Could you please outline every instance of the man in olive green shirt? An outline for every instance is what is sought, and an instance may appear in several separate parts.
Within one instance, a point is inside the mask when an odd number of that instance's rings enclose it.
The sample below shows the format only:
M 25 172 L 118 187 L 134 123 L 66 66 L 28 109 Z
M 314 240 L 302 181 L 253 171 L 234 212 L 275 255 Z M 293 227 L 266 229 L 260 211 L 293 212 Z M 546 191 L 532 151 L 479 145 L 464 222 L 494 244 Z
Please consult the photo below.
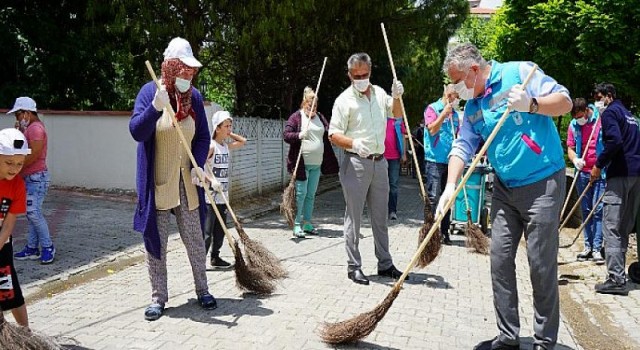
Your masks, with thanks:
M 348 75 L 352 84 L 335 100 L 329 130 L 329 136 L 332 142 L 346 151 L 339 174 L 346 205 L 344 224 L 344 233 L 346 250 L 348 257 L 348 277 L 356 283 L 368 285 L 369 281 L 361 269 L 362 262 L 358 247 L 362 214 L 366 200 L 373 233 L 376 256 L 378 260 L 378 275 L 398 279 L 402 274 L 393 264 L 389 249 L 387 218 L 389 185 L 387 169 L 388 165 L 383 155 L 385 148 L 384 144 L 386 133 L 386 117 L 391 114 L 397 117 L 402 117 L 400 98 L 404 90 L 400 81 L 393 81 L 391 98 L 381 87 L 370 84 L 369 79 L 371 72 L 371 58 L 365 53 L 355 53 L 348 60 Z

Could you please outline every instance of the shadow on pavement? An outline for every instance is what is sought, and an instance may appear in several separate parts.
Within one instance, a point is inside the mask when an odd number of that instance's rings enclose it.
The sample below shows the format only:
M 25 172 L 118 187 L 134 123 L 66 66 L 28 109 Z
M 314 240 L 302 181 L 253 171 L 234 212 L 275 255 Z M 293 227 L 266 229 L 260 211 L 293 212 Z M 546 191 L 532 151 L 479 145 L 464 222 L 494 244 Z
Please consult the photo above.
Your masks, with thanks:
M 534 339 L 531 337 L 522 337 L 524 338 L 520 338 L 520 341 L 521 349 L 530 349 L 533 347 Z M 574 348 L 561 344 L 556 344 L 554 348 L 556 350 L 575 350 Z
M 424 273 L 410 273 L 411 280 L 404 282 L 410 284 L 423 284 L 430 288 L 437 289 L 451 289 L 453 288 L 442 276 Z
M 195 299 L 189 299 L 187 303 L 178 306 L 165 309 L 164 316 L 171 318 L 184 318 L 197 322 L 222 325 L 229 328 L 237 326 L 237 322 L 243 315 L 264 317 L 273 314 L 273 310 L 262 307 L 262 303 L 259 296 L 245 294 L 244 299 L 239 299 L 217 298 L 218 308 L 214 310 L 202 310 Z M 225 316 L 230 315 L 236 317 L 231 321 L 222 321 L 214 317 L 219 316 Z
M 369 349 L 374 350 L 372 349 L 379 350 L 383 349 L 394 350 L 399 350 L 399 348 L 386 347 L 377 345 L 376 344 L 364 341 L 359 341 L 357 342 L 352 344 L 342 345 L 336 346 L 335 349 L 347 350 L 354 349 Z

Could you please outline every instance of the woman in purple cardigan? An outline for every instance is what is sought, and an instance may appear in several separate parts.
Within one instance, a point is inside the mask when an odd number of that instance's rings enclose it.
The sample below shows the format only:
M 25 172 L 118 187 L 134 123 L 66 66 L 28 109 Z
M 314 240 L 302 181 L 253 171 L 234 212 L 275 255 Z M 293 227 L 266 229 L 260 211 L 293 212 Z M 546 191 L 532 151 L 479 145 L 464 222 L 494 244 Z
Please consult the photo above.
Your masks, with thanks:
M 162 66 L 162 89 L 157 89 L 154 82 L 145 83 L 137 95 L 129 127 L 133 138 L 138 142 L 137 155 L 137 205 L 134 217 L 134 229 L 143 234 L 152 289 L 151 303 L 145 310 L 145 319 L 151 321 L 156 320 L 162 316 L 168 298 L 166 258 L 168 237 L 171 232 L 170 221 L 173 213 L 192 268 L 198 302 L 203 309 L 214 309 L 217 305 L 215 298 L 209 293 L 206 274 L 206 257 L 202 232 L 205 211 L 203 190 L 194 186 L 192 167 L 188 154 L 181 142 L 176 128 L 167 110 L 170 105 L 176 113 L 177 123 L 190 145 L 191 151 L 199 167 L 193 170 L 201 171 L 207 155 L 210 137 L 201 93 L 191 86 L 191 81 L 201 64 L 194 57 L 189 43 L 183 38 L 174 38 L 165 51 Z
M 311 222 L 316 192 L 318 187 L 320 174 L 333 174 L 338 173 L 338 163 L 328 138 L 328 123 L 323 115 L 311 109 L 315 95 L 311 87 L 306 87 L 303 94 L 303 98 L 300 109 L 291 115 L 288 120 L 283 134 L 285 142 L 290 144 L 287 162 L 288 173 L 293 173 L 298 155 L 302 146 L 302 157 L 296 173 L 296 200 L 297 210 L 293 232 L 294 237 L 303 238 L 306 233 L 313 234 L 317 233 Z

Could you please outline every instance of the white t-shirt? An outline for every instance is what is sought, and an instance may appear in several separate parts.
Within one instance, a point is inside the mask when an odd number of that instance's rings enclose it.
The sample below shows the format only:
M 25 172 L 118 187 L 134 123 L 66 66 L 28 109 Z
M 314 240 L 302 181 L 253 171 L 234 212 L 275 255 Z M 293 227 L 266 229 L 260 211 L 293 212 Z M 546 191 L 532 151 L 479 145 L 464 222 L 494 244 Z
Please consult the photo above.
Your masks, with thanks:
M 302 153 L 305 165 L 320 165 L 322 164 L 324 149 L 323 136 L 325 131 L 324 126 L 320 118 L 316 116 L 310 120 L 301 109 L 301 118 L 302 128 L 308 127 L 307 137 L 302 142 Z
M 211 157 L 207 159 L 207 168 L 212 170 L 213 174 L 222 185 L 225 198 L 229 199 L 228 195 L 229 183 L 229 172 L 230 156 L 229 149 L 226 143 L 224 144 L 220 144 L 216 141 L 212 139 L 210 145 L 210 150 L 213 150 Z M 212 191 L 216 204 L 224 204 L 223 198 L 216 191 Z M 211 204 L 207 195 L 205 197 L 206 204 Z

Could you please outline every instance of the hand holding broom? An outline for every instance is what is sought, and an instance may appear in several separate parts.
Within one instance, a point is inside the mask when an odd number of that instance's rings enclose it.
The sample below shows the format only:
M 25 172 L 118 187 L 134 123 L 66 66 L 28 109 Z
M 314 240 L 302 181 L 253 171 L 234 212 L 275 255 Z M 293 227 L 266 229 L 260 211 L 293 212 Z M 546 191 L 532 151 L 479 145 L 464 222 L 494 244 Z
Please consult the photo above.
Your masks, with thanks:
M 371 333 L 390 308 L 400 291 L 403 283 L 410 271 L 416 264 L 426 246 L 432 238 L 444 216 L 442 214 L 438 214 L 426 237 L 422 242 L 402 274 L 384 300 L 372 310 L 361 314 L 347 320 L 335 323 L 325 323 L 320 331 L 320 335 L 323 341 L 332 344 L 341 344 L 356 341 L 365 337 Z M 465 185 L 488 148 L 505 122 L 511 110 L 507 107 L 483 146 L 473 160 L 464 176 L 442 209 L 444 213 L 449 210 L 453 204 L 456 197 Z M 534 64 L 531 71 L 523 83 L 522 88 L 524 89 L 537 69 L 537 65 Z
M 240 289 L 259 294 L 271 294 L 275 289 L 275 285 L 272 279 L 267 276 L 264 272 L 256 267 L 248 266 L 245 262 L 240 248 L 238 243 L 228 231 L 220 214 L 215 204 L 215 200 L 209 191 L 204 191 L 206 195 L 211 203 L 213 210 L 222 227 L 235 258 L 235 266 L 236 284 Z M 198 169 L 199 167 L 193 155 L 189 146 L 190 144 L 186 139 L 175 116 L 175 112 L 170 104 L 166 104 L 165 107 L 172 120 L 182 144 L 185 148 L 192 164 L 193 168 Z M 152 78 L 158 89 L 162 88 L 160 83 L 148 59 L 145 64 Z M 196 174 L 203 184 L 207 182 L 203 172 L 196 170 Z

